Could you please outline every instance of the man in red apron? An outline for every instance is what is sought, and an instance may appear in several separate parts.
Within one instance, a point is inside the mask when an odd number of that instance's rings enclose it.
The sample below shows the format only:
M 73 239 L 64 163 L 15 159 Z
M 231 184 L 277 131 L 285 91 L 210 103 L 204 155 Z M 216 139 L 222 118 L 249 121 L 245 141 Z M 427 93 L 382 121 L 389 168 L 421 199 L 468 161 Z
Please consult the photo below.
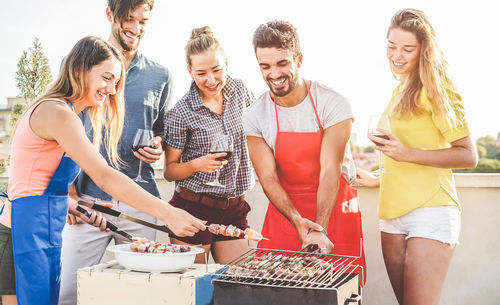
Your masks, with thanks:
M 347 145 L 350 134 L 353 117 L 348 101 L 335 91 L 317 82 L 305 80 L 299 77 L 298 69 L 302 61 L 298 37 L 294 26 L 284 21 L 272 21 L 260 26 L 256 31 L 253 38 L 254 48 L 262 75 L 270 89 L 254 102 L 245 112 L 243 122 L 248 141 L 250 156 L 260 182 L 270 202 L 261 234 L 271 239 L 259 242 L 258 248 L 299 250 L 310 244 L 317 244 L 322 252 L 359 257 L 356 262 L 357 267 L 350 271 L 360 273 L 360 285 L 365 284 L 366 272 L 362 240 L 361 216 L 355 190 L 348 183 L 356 178 L 353 163 L 345 162 L 352 159 Z

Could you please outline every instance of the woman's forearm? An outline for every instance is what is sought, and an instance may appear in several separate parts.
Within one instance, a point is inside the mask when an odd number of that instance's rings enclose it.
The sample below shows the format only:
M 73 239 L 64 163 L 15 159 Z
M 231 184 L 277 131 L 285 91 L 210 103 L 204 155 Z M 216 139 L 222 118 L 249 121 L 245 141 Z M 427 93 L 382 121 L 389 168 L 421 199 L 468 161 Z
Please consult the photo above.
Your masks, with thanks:
M 91 176 L 91 179 L 96 182 L 97 186 L 117 200 L 124 202 L 131 206 L 164 222 L 169 217 L 171 206 L 166 204 L 161 200 L 143 189 L 138 184 L 122 173 L 111 168 L 107 168 L 95 177 Z
M 408 158 L 407 162 L 440 168 L 474 168 L 477 163 L 477 155 L 470 147 L 454 146 L 448 148 L 436 150 L 430 150 L 415 148 L 409 148 Z
M 457 140 L 450 143 L 451 147 L 440 149 L 433 149 L 413 148 L 405 146 L 396 136 L 391 133 L 386 131 L 381 131 L 388 136 L 388 139 L 377 139 L 382 145 L 375 147 L 380 151 L 392 159 L 399 162 L 406 162 L 440 168 L 474 168 L 477 164 L 477 152 L 473 142 L 469 136 Z
M 165 164 L 164 171 L 164 178 L 168 181 L 173 181 L 182 180 L 187 178 L 191 176 L 197 172 L 196 168 L 193 165 L 193 159 L 192 161 L 186 162 L 180 163 L 182 162 L 171 162 L 167 164 Z

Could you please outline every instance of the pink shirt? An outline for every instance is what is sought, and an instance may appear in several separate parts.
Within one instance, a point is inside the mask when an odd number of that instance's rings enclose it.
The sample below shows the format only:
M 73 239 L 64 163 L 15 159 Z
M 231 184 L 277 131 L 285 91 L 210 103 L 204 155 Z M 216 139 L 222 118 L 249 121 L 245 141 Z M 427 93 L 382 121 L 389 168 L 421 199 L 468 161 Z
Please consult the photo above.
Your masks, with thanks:
M 8 187 L 7 193 L 10 201 L 14 200 L 21 197 L 42 195 L 47 187 L 58 166 L 64 152 L 61 146 L 55 141 L 48 141 L 39 137 L 32 131 L 29 120 L 34 109 L 42 102 L 47 100 L 42 100 L 37 105 L 30 108 L 20 120 L 17 126 L 11 147 L 11 159 L 10 163 Z M 0 217 L 0 221 L 4 226 L 11 227 L 11 202 L 6 201 L 4 209 Z M 58 99 L 49 99 L 64 103 L 65 101 Z

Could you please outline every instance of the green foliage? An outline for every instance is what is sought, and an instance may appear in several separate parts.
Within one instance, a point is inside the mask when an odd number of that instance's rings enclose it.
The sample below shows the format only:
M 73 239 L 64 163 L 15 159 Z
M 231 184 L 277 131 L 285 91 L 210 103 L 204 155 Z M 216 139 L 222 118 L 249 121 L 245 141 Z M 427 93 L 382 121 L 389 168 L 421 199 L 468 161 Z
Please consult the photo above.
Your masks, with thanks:
M 52 81 L 52 77 L 49 65 L 48 60 L 43 52 L 41 43 L 38 38 L 34 38 L 33 47 L 28 49 L 28 51 L 24 51 L 18 63 L 18 70 L 16 73 L 16 84 L 25 100 L 27 104 L 35 100 L 35 98 L 43 93 Z
M 491 136 L 485 136 L 476 140 L 476 144 L 478 148 L 478 154 L 480 148 L 478 147 L 483 147 L 486 151 L 487 153 L 485 157 L 487 158 L 494 159 L 499 159 L 500 161 L 500 144 L 496 142 L 496 140 Z
M 487 150 L 484 146 L 480 145 L 477 145 L 477 150 L 479 159 L 480 158 L 485 158 L 487 155 Z
M 19 118 L 24 112 L 27 108 L 28 106 L 25 104 L 15 104 L 12 109 L 10 119 L 10 123 L 13 128 L 16 124 Z
M 6 165 L 4 161 L 2 160 L 0 160 L 0 174 L 1 176 L 4 172 L 5 174 L 6 169 Z M 0 189 L 1 191 L 1 186 Z
M 364 148 L 363 146 L 360 146 L 352 144 L 352 142 L 349 142 L 350 148 L 352 153 L 353 152 L 359 153 L 363 152 Z
M 370 153 L 375 152 L 375 146 L 373 145 L 368 145 L 370 146 L 366 146 L 364 149 L 365 154 L 366 153 Z
M 485 158 L 481 158 L 478 160 L 478 164 L 476 168 L 470 169 L 459 169 L 453 170 L 454 172 L 461 173 L 500 173 L 500 160 L 494 159 Z

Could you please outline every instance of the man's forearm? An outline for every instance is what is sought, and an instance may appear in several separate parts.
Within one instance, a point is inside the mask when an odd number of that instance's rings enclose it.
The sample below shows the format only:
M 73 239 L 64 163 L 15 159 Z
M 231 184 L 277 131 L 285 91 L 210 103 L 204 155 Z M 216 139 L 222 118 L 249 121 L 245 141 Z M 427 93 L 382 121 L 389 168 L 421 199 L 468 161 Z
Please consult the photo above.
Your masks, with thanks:
M 283 188 L 276 177 L 269 177 L 265 178 L 259 179 L 263 188 L 264 192 L 275 208 L 284 216 L 297 228 L 297 223 L 302 217 L 298 212 L 292 202 L 288 195 Z
M 315 222 L 319 224 L 324 228 L 328 228 L 330 220 L 331 214 L 335 205 L 338 195 L 340 175 L 335 173 L 330 172 L 324 175 L 321 175 L 320 182 L 318 187 L 317 200 L 317 206 Z

